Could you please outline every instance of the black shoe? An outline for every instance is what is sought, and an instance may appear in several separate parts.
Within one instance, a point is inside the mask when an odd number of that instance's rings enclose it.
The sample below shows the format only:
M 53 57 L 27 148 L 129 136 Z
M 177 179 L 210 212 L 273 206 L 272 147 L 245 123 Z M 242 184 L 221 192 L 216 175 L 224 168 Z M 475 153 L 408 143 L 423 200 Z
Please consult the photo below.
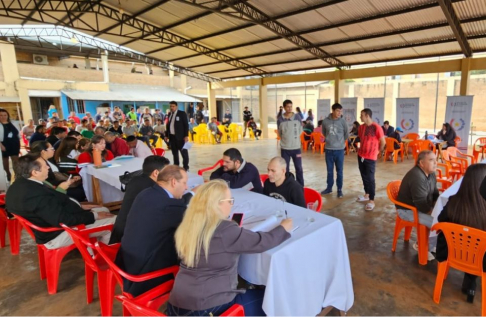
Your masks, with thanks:
M 472 303 L 474 302 L 475 290 L 470 290 L 472 289 L 468 290 L 466 294 L 467 294 L 467 301 L 468 303 Z

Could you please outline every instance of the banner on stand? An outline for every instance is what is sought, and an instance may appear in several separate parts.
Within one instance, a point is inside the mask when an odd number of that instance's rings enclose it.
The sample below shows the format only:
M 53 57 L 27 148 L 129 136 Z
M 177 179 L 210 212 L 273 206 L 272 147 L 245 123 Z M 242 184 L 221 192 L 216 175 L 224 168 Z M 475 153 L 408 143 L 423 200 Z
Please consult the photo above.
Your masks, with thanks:
M 342 110 L 342 114 L 347 123 L 348 127 L 348 130 L 351 131 L 353 126 L 353 122 L 358 121 L 357 118 L 357 97 L 353 97 L 351 98 L 341 98 L 340 100 L 340 104 L 341 104 L 343 108 Z
M 457 136 L 461 137 L 461 141 L 457 147 L 461 150 L 467 150 L 471 123 L 472 110 L 473 96 L 448 96 L 447 99 L 445 119 L 445 122 L 448 122 L 455 131 Z M 439 128 L 442 129 L 442 126 Z
M 396 127 L 401 127 L 404 131 L 403 135 L 406 135 L 408 133 L 419 133 L 419 98 L 396 98 L 396 121 Z
M 380 125 L 381 126 L 385 120 L 384 117 L 385 104 L 385 99 L 383 98 L 364 98 L 364 108 L 369 108 L 372 112 L 373 116 L 373 121 Z
M 330 105 L 331 101 L 330 99 L 318 99 L 317 102 L 317 122 L 324 119 L 325 118 L 330 115 L 331 109 L 330 111 L 331 103 Z

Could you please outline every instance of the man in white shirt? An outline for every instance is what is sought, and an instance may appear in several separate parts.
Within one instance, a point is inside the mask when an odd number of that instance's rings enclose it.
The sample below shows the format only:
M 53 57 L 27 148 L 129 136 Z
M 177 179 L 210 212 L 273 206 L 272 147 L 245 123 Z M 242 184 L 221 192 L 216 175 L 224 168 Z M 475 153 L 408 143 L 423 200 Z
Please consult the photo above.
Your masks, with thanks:
M 138 130 L 134 120 L 130 120 L 126 122 L 126 126 L 124 127 L 122 127 L 122 131 L 128 138 L 128 136 L 132 136 L 138 133 Z
M 138 140 L 135 136 L 128 136 L 126 140 L 128 145 L 130 149 L 130 154 L 136 156 L 134 157 L 139 157 L 144 159 L 149 156 L 153 155 L 153 153 L 149 147 L 142 141 Z

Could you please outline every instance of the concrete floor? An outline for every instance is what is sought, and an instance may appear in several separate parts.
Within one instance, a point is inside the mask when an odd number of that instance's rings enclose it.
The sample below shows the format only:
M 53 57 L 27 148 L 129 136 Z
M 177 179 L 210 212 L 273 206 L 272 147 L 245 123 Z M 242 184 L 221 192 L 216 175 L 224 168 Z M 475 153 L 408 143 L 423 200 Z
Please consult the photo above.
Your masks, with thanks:
M 339 219 L 343 222 L 347 239 L 355 294 L 355 302 L 348 315 L 481 315 L 481 297 L 479 284 L 475 304 L 468 304 L 461 292 L 462 273 L 451 269 L 448 278 L 444 284 L 440 306 L 435 304 L 432 299 L 437 264 L 434 260 L 424 267 L 418 264 L 417 253 L 412 247 L 412 243 L 405 243 L 399 239 L 396 252 L 392 253 L 391 248 L 395 219 L 395 209 L 386 197 L 386 186 L 389 181 L 401 178 L 414 165 L 411 159 L 396 165 L 391 162 L 378 162 L 376 176 L 377 187 L 376 208 L 371 212 L 364 212 L 364 205 L 354 201 L 358 194 L 362 194 L 362 184 L 357 165 L 356 153 L 345 157 L 344 178 L 344 199 L 337 199 L 334 193 L 323 198 L 323 212 Z M 20 255 L 12 256 L 8 247 L 0 250 L 0 315 L 101 315 L 96 289 L 94 303 L 86 305 L 84 278 L 84 265 L 81 257 L 77 251 L 68 255 L 62 263 L 57 295 L 48 295 L 45 281 L 39 279 L 37 252 L 35 245 L 28 235 L 23 231 Z M 195 145 L 190 152 L 190 166 L 192 172 L 214 164 L 221 156 L 225 149 L 235 146 L 242 152 L 244 158 L 257 166 L 261 173 L 266 173 L 266 167 L 270 158 L 279 154 L 275 139 L 256 141 L 245 140 L 236 144 Z M 326 168 L 323 154 L 303 153 L 304 178 L 307 186 L 320 191 L 326 187 Z M 116 301 L 114 309 L 114 315 L 121 315 L 121 305 Z M 172 160 L 172 155 L 168 152 L 167 157 Z M 338 314 L 334 309 L 331 314 Z M 415 232 L 411 239 L 415 240 Z

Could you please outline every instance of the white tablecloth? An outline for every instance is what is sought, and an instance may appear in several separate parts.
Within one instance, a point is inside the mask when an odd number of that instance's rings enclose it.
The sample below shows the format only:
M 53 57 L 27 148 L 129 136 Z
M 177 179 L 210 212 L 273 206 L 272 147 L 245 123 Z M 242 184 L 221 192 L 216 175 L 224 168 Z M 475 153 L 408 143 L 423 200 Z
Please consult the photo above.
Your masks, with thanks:
M 447 204 L 448 201 L 450 196 L 455 195 L 458 191 L 462 182 L 462 178 L 461 178 L 441 194 L 437 200 L 432 212 L 431 215 L 433 218 L 433 225 L 437 223 L 438 221 L 438 217 L 446 204 Z M 430 235 L 431 237 L 436 236 L 436 232 L 431 230 Z M 486 164 L 486 159 L 480 162 L 482 164 Z
M 119 180 L 119 176 L 123 175 L 126 171 L 131 172 L 137 171 L 142 169 L 144 159 L 135 157 L 135 158 L 120 160 L 115 160 L 107 162 L 115 166 L 100 169 L 96 169 L 93 165 L 89 165 L 81 169 L 80 174 L 83 180 L 83 185 L 88 201 L 93 201 L 92 176 L 94 176 L 99 179 L 100 186 L 103 203 L 109 203 L 123 200 L 124 194 L 121 190 L 121 184 Z M 202 176 L 188 172 L 188 188 L 189 190 L 205 182 L 204 181 Z
M 241 212 L 245 214 L 243 221 L 243 227 L 257 216 L 269 216 L 274 215 L 278 212 L 284 216 L 283 210 L 287 210 L 289 217 L 293 218 L 294 227 L 299 227 L 293 232 L 291 238 L 275 248 L 260 254 L 241 255 L 239 265 L 239 274 L 248 282 L 259 285 L 266 285 L 263 309 L 268 316 L 314 316 L 320 313 L 323 307 L 332 306 L 342 311 L 348 311 L 354 303 L 354 297 L 348 251 L 342 223 L 338 219 L 306 209 L 265 196 L 240 189 L 232 189 L 232 194 L 235 199 L 234 212 Z

